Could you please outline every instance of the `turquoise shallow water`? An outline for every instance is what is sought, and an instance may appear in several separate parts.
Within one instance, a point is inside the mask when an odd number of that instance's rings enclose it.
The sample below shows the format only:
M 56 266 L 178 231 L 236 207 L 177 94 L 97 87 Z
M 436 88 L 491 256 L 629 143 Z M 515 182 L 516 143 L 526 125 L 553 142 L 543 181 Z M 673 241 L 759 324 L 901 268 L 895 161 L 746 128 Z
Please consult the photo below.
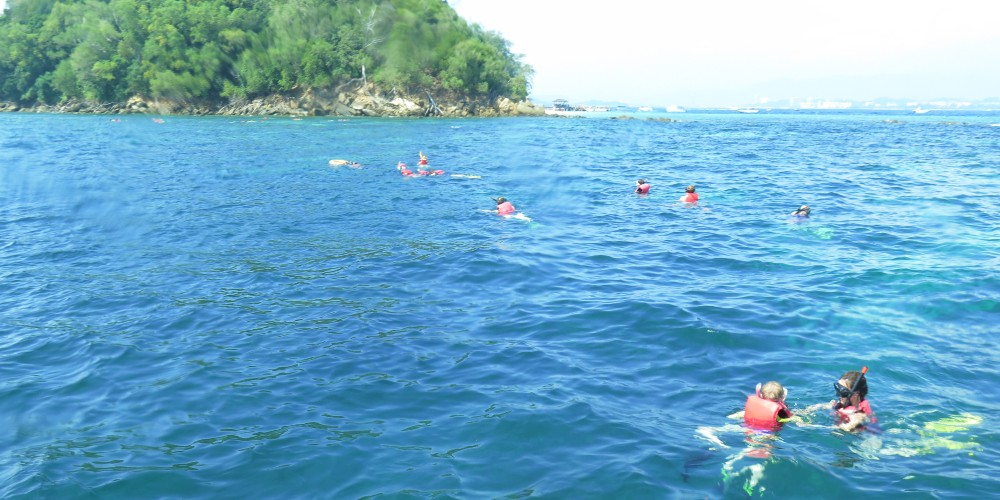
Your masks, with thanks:
M 1000 114 L 914 115 L 883 113 L 687 113 L 678 121 L 534 118 L 445 120 L 164 118 L 122 117 L 0 114 L 0 496 L 7 498 L 596 498 L 891 496 L 938 498 L 983 497 L 1000 489 L 997 336 L 1000 313 Z M 853 435 L 834 431 L 826 414 L 786 427 L 762 446 L 728 419 L 758 382 L 776 379 L 788 387 L 793 410 L 830 399 L 838 375 L 866 364 L 879 428 Z M 396 161 L 416 162 L 418 150 L 449 175 L 404 180 L 395 170 Z M 485 213 L 502 194 L 533 220 L 526 222 Z M 982 420 L 942 432 L 934 422 L 963 413 Z M 696 184 L 702 200 L 697 208 L 676 203 L 686 184 Z M 812 219 L 797 224 L 786 215 L 803 202 L 813 207 Z M 365 168 L 330 168 L 331 157 L 358 160 Z M 631 193 L 639 176 L 654 186 L 647 197 Z

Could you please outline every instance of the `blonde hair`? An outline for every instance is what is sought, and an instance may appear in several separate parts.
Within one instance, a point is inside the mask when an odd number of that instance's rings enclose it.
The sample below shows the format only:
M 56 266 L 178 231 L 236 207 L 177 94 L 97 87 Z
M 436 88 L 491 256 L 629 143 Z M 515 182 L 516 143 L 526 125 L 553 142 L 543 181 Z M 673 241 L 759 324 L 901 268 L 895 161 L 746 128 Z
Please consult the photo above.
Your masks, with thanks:
M 775 381 L 769 381 L 761 386 L 760 391 L 760 397 L 774 401 L 779 401 L 784 400 L 787 394 L 787 390 L 779 383 Z

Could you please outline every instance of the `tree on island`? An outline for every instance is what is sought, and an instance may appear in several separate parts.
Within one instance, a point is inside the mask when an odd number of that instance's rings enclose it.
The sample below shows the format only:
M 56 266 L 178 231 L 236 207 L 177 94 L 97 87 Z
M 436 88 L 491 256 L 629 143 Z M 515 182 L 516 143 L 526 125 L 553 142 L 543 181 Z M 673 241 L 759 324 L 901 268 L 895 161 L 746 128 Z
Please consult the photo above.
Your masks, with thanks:
M 0 99 L 25 104 L 54 104 L 76 99 L 94 102 L 123 102 L 135 95 L 189 102 L 236 101 L 309 89 L 335 90 L 369 81 L 381 88 L 410 92 L 428 89 L 491 102 L 502 96 L 517 101 L 526 99 L 533 70 L 510 51 L 510 44 L 498 34 L 466 22 L 442 0 L 187 0 L 10 0 L 9 10 L 0 19 Z

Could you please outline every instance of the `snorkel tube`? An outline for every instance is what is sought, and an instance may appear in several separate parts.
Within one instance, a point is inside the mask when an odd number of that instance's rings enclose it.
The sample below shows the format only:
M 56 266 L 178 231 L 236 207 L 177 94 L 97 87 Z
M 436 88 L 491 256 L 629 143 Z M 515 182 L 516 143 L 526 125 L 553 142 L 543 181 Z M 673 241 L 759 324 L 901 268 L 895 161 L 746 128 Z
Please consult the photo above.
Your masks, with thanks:
M 868 370 L 868 366 L 863 366 L 863 367 L 860 372 L 860 376 L 858 378 L 854 383 L 850 389 L 852 394 L 854 393 L 857 387 L 862 379 L 865 375 Z

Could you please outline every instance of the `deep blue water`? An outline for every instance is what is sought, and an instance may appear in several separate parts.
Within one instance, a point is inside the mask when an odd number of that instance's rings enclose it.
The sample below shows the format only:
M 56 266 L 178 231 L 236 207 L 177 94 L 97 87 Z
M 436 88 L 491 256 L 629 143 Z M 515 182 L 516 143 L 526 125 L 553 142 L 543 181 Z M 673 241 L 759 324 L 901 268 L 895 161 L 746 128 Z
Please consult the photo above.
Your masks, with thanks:
M 1000 371 L 1000 115 L 935 113 L 924 115 L 861 113 L 686 113 L 677 123 L 599 118 L 242 120 L 219 117 L 126 117 L 0 114 L 0 496 L 7 498 L 587 498 L 849 497 L 977 498 L 1000 491 Z M 833 399 L 832 383 L 844 372 L 865 365 L 879 426 L 853 435 L 835 430 L 826 412 L 749 445 L 738 421 L 729 419 L 758 382 L 776 379 L 788 387 L 793 410 Z M 405 179 L 396 172 L 396 161 L 415 164 L 419 150 L 446 176 Z M 533 221 L 502 218 L 487 212 L 502 195 Z M 676 201 L 687 184 L 697 184 L 699 207 L 684 207 Z M 803 203 L 814 207 L 810 220 L 796 224 L 787 214 Z M 959 414 L 974 422 L 943 431 L 934 423 Z M 365 168 L 330 168 L 333 157 L 359 161 Z M 647 197 L 631 193 L 639 176 L 654 186 Z M 710 427 L 722 446 L 699 432 Z

